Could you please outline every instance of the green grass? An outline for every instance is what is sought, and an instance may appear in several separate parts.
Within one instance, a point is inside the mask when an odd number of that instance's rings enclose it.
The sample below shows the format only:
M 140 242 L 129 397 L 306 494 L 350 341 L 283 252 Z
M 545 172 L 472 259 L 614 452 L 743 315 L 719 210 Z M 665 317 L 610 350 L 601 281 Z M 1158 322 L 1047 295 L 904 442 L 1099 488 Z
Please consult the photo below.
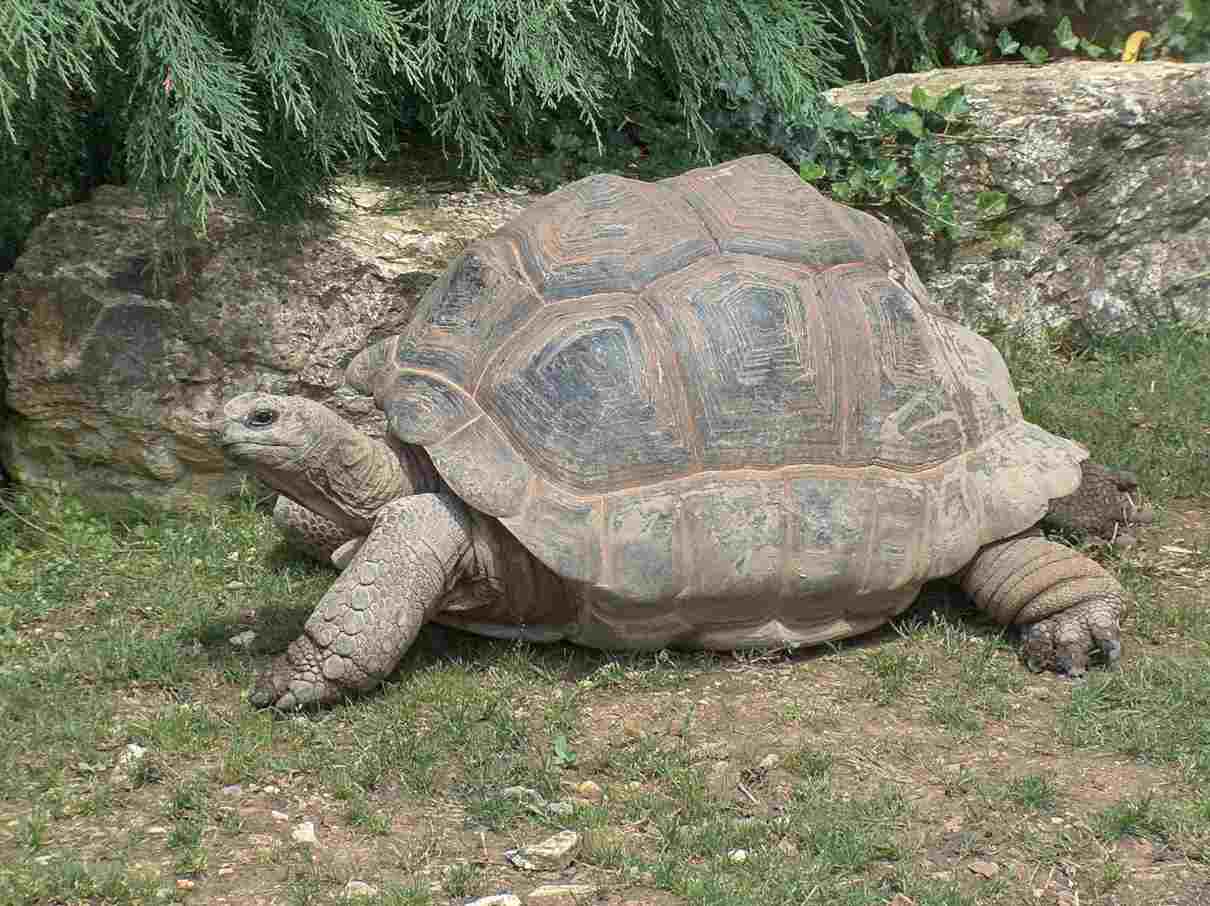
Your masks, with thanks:
M 1093 903 L 1112 892 L 1124 906 L 1174 899 L 1210 870 L 1210 610 L 1196 594 L 1210 566 L 1210 537 L 1190 535 L 1178 574 L 1130 552 L 1104 557 L 1135 598 L 1124 625 L 1130 641 L 1123 667 L 1071 683 L 1026 673 L 1007 634 L 938 593 L 871 638 L 781 657 L 658 652 L 625 654 L 497 642 L 429 629 L 377 693 L 301 718 L 280 719 L 249 707 L 245 694 L 257 671 L 291 639 L 332 580 L 332 573 L 282 555 L 268 515 L 249 498 L 184 514 L 93 514 L 68 497 L 6 497 L 0 522 L 0 904 L 195 902 L 254 891 L 284 903 L 332 903 L 351 878 L 374 884 L 372 903 L 444 906 L 505 889 L 524 894 L 539 882 L 506 866 L 502 852 L 570 827 L 584 836 L 574 876 L 606 893 L 650 895 L 659 902 L 729 906 L 791 901 L 883 906 L 901 892 L 920 906 L 984 906 L 1035 901 L 1033 886 L 1063 868 Z M 1167 506 L 1205 506 L 1180 495 L 1206 494 L 1206 428 L 1210 423 L 1210 342 L 1203 335 L 1170 333 L 1140 344 L 1105 343 L 1073 362 L 1051 351 L 1011 350 L 1029 416 L 1088 445 L 1100 459 L 1137 469 L 1148 493 Z M 1168 854 L 1140 875 L 1115 849 L 1140 838 Z M 295 843 L 289 832 L 301 820 L 315 821 L 321 846 Z M 604 789 L 601 801 L 577 800 L 576 786 L 587 779 Z M 967 867 L 977 857 L 1004 866 L 988 880 Z M 259 635 L 249 651 L 228 640 L 251 627 Z M 143 759 L 120 763 L 131 742 L 147 749 Z
M 1161 503 L 1179 497 L 1210 494 L 1210 381 L 1206 380 L 1210 363 L 1210 332 L 1170 328 L 1145 338 L 1101 339 L 1075 356 L 1060 355 L 1051 348 L 1010 340 L 1006 334 L 998 344 L 1008 361 L 1026 418 L 1047 429 L 1085 443 L 1095 460 L 1134 471 L 1141 477 L 1144 492 Z

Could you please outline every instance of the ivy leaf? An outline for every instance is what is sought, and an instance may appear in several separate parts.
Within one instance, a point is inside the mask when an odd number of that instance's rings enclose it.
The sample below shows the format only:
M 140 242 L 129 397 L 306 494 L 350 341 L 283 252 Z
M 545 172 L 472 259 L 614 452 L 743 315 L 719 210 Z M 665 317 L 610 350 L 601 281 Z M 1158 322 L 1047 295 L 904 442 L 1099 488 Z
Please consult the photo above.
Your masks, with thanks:
M 1007 209 L 1007 194 L 996 191 L 981 191 L 976 198 L 976 208 L 981 218 L 994 218 L 1003 215 Z
M 960 35 L 950 44 L 950 50 L 956 62 L 963 65 L 973 65 L 982 62 L 983 56 L 981 52 L 967 44 L 965 35 Z
M 1030 65 L 1035 66 L 1042 66 L 1049 58 L 1049 54 L 1046 48 L 1041 46 L 1034 46 L 1032 47 L 1022 47 L 1021 52 L 1023 56 Z
M 1069 16 L 1064 16 L 1059 22 L 1054 31 L 1057 40 L 1061 47 L 1068 50 L 1074 50 L 1079 46 L 1080 40 L 1073 32 Z
M 812 183 L 826 176 L 827 172 L 826 168 L 816 161 L 808 161 L 801 164 L 799 168 L 799 175 L 804 181 Z
M 903 113 L 895 113 L 891 115 L 891 120 L 895 125 L 898 128 L 909 133 L 914 137 L 918 139 L 922 137 L 924 133 L 924 122 L 920 115 L 914 111 Z
M 997 46 L 1002 56 L 1008 56 L 1017 52 L 1021 45 L 1018 41 L 1014 39 L 1010 32 L 1006 28 L 1002 29 L 997 38 Z
M 935 110 L 939 99 L 929 94 L 927 90 L 919 85 L 917 85 L 912 88 L 911 99 L 912 105 L 920 110 L 931 111 Z
M 1088 56 L 1094 59 L 1098 59 L 1106 53 L 1106 48 L 1096 45 L 1086 40 L 1081 38 L 1079 44 L 1081 50 Z
M 940 98 L 936 109 L 937 113 L 947 120 L 964 115 L 970 111 L 970 105 L 965 95 L 965 86 L 959 85 L 952 89 Z

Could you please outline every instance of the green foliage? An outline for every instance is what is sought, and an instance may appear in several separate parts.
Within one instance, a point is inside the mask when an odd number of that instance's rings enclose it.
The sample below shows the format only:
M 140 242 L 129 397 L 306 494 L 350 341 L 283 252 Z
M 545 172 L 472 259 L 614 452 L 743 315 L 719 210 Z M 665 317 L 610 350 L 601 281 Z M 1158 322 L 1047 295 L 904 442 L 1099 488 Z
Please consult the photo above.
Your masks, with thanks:
M 490 181 L 500 173 L 514 147 L 534 144 L 549 178 L 576 176 L 573 165 L 595 157 L 594 168 L 632 164 L 649 139 L 679 136 L 671 145 L 674 164 L 705 160 L 723 147 L 707 114 L 756 102 L 794 123 L 809 123 L 817 116 L 819 91 L 838 80 L 843 43 L 850 41 L 864 57 L 858 0 L 770 3 L 765 0 L 604 0 L 592 3 L 550 3 L 545 0 L 265 0 L 261 2 L 162 0 L 12 0 L 0 9 L 0 33 L 12 36 L 0 70 L 0 113 L 12 141 L 27 148 L 29 136 L 17 129 L 23 108 L 60 84 L 93 99 L 103 82 L 117 82 L 122 92 L 107 102 L 106 114 L 124 123 L 120 145 L 130 179 L 154 196 L 173 202 L 180 218 L 204 228 L 208 208 L 220 193 L 239 193 L 272 215 L 295 216 L 325 196 L 340 162 L 386 151 L 383 129 L 419 128 L 457 149 L 471 174 Z M 621 124 L 634 125 L 610 145 L 604 136 Z
M 1185 0 L 1182 11 L 1167 21 L 1157 33 L 1155 46 L 1161 47 L 1189 62 L 1210 62 L 1210 0 Z
M 800 175 L 826 189 L 840 201 L 857 206 L 893 206 L 905 218 L 916 221 L 935 235 L 956 239 L 959 225 L 955 221 L 952 195 L 944 189 L 944 174 L 954 140 L 965 133 L 970 108 L 962 85 L 940 96 L 931 95 L 921 86 L 914 87 L 909 104 L 886 95 L 868 107 L 865 119 L 837 106 L 827 110 L 821 118 L 815 146 L 800 161 Z M 1003 214 L 1006 199 L 995 192 L 979 202 L 981 214 L 991 217 Z

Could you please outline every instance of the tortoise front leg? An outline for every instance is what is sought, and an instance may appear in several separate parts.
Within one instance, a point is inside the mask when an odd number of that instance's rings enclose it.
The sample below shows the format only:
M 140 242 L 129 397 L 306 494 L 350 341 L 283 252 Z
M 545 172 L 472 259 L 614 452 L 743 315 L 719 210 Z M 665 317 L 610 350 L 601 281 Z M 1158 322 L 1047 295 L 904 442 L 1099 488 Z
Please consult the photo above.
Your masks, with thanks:
M 1073 549 L 1031 533 L 984 547 L 961 577 L 961 585 L 979 608 L 1003 624 L 1023 627 L 1023 658 L 1032 669 L 1049 669 L 1070 676 L 1081 676 L 1086 671 L 1090 653 L 1099 649 L 1109 664 L 1121 658 L 1119 618 L 1127 594 L 1117 580 L 1098 564 Z
M 284 495 L 279 495 L 273 511 L 273 520 L 288 546 L 325 565 L 332 565 L 332 554 L 356 536 L 352 533 L 323 516 L 308 509 Z
M 335 702 L 346 694 L 371 688 L 388 676 L 464 569 L 471 546 L 470 518 L 462 502 L 447 495 L 423 494 L 401 498 L 383 506 L 368 537 L 305 624 L 304 631 L 257 681 L 250 700 L 258 707 L 273 706 L 282 710 Z

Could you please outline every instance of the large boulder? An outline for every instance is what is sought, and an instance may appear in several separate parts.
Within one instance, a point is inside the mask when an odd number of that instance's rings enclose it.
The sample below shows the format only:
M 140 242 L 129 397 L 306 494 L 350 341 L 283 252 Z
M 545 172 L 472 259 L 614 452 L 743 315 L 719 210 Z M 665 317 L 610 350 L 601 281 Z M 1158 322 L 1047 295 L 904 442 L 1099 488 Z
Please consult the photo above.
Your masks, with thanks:
M 878 97 L 889 94 L 908 102 L 915 85 L 937 95 L 963 84 L 980 140 L 959 143 L 947 178 L 963 233 L 954 245 L 902 235 L 934 299 L 951 315 L 980 330 L 1007 328 L 1034 336 L 1048 328 L 1100 335 L 1177 322 L 1207 324 L 1210 311 L 1210 64 L 1065 62 L 1038 68 L 1021 65 L 994 65 L 899 75 L 833 90 L 831 99 L 860 115 Z M 994 224 L 978 223 L 977 195 L 987 189 L 1007 194 L 1009 214 Z
M 115 187 L 100 188 L 89 201 L 52 212 L 30 237 L 25 251 L 0 288 L 6 411 L 0 422 L 0 461 L 15 481 L 32 486 L 62 485 L 97 501 L 134 498 L 175 507 L 195 494 L 226 493 L 239 480 L 207 436 L 210 417 L 224 399 L 247 389 L 302 394 L 324 402 L 372 432 L 380 426 L 372 401 L 342 389 L 344 367 L 354 354 L 379 337 L 398 333 L 425 288 L 470 239 L 499 227 L 521 210 L 520 200 L 507 193 L 459 192 L 422 193 L 400 208 L 387 188 L 349 185 L 342 208 L 330 223 L 286 230 L 253 223 L 232 206 L 213 212 L 206 239 L 165 240 L 163 223 L 147 211 L 135 193 Z

